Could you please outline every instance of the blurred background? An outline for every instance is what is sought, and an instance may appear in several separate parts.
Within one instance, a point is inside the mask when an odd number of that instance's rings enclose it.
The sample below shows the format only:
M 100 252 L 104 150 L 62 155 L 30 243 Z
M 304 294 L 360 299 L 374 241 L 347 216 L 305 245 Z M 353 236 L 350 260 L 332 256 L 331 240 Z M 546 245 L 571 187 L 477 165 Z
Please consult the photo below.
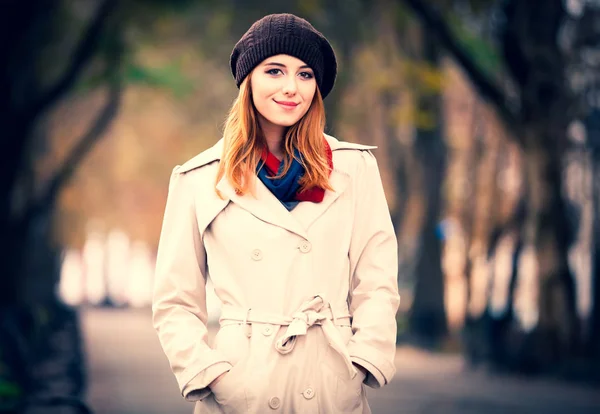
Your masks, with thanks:
M 0 413 L 192 413 L 193 405 L 182 400 L 150 321 L 154 262 L 171 169 L 218 141 L 226 114 L 237 93 L 227 62 L 234 44 L 253 22 L 268 13 L 291 12 L 308 19 L 335 46 L 340 70 L 333 93 L 326 99 L 327 132 L 343 140 L 374 145 L 400 247 L 397 377 L 387 388 L 368 391 L 374 413 L 600 413 L 600 0 L 242 0 L 35 0 L 27 2 L 3 0 L 0 16 L 0 129 Z M 208 306 L 213 330 L 219 315 L 219 301 L 210 293 Z

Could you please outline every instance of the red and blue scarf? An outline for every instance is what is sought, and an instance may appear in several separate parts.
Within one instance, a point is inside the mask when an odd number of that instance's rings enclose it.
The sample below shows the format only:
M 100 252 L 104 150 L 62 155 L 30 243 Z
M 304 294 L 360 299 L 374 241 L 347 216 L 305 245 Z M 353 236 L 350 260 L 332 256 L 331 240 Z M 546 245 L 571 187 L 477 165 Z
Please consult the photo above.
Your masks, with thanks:
M 295 157 L 292 160 L 289 170 L 283 177 L 275 179 L 273 177 L 281 173 L 284 167 L 284 162 L 280 161 L 266 148 L 261 155 L 262 162 L 257 167 L 257 174 L 259 178 L 265 185 L 280 201 L 288 210 L 292 210 L 300 201 L 308 201 L 316 203 L 320 203 L 324 198 L 325 190 L 319 187 L 314 187 L 301 191 L 299 182 L 305 172 L 305 168 L 297 159 L 301 159 L 301 155 L 297 149 L 293 149 Z M 333 166 L 331 149 L 327 141 L 324 141 L 329 168 L 329 173 L 331 173 Z

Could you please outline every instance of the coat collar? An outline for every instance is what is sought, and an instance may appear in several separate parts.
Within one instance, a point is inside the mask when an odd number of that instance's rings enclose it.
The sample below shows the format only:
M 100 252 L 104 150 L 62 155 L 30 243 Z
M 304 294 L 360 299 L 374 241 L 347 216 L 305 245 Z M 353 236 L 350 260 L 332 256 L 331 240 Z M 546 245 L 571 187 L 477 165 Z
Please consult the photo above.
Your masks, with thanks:
M 223 139 L 220 139 L 211 147 L 202 152 L 181 165 L 179 169 L 179 173 L 185 173 L 213 162 L 220 159 L 222 154 L 223 146 Z
M 186 162 L 180 167 L 179 172 L 184 173 L 211 163 L 220 159 L 222 155 L 224 141 L 222 137 L 214 145 Z M 330 146 L 332 151 L 345 150 L 350 149 L 367 150 L 376 149 L 376 146 L 365 145 L 336 140 L 335 137 L 325 134 L 324 135 Z
M 302 202 L 290 213 L 259 179 L 254 180 L 254 197 L 250 194 L 243 196 L 238 195 L 225 177 L 220 180 L 216 187 L 224 196 L 261 220 L 286 229 L 307 239 L 307 230 L 317 218 L 321 216 L 346 189 L 350 181 L 350 174 L 336 164 L 336 151 L 353 149 L 358 150 L 370 150 L 377 147 L 340 141 L 334 137 L 324 134 L 334 154 L 334 168 L 330 176 L 330 183 L 335 191 L 326 191 L 324 198 L 320 203 Z M 179 169 L 179 173 L 185 173 L 211 163 L 220 159 L 223 151 L 223 139 L 220 139 L 216 144 L 185 163 Z

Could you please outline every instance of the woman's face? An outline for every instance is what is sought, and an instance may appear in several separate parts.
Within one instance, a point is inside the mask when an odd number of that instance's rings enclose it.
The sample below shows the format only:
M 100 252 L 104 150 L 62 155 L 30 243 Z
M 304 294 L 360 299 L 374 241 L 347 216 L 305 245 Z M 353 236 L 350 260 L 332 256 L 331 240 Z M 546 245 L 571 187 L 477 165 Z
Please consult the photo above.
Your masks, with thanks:
M 302 61 L 292 56 L 282 54 L 267 58 L 253 70 L 251 78 L 251 86 L 253 102 L 259 114 L 259 120 L 263 129 L 283 128 L 292 126 L 304 116 L 310 107 L 317 88 L 314 71 Z

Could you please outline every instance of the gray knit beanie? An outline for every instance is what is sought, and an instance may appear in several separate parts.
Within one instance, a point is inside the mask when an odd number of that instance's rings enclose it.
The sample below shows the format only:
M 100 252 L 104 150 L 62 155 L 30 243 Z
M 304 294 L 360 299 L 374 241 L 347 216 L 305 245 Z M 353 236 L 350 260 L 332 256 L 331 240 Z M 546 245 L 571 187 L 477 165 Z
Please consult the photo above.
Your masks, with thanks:
M 303 61 L 313 69 L 318 87 L 324 99 L 333 88 L 337 72 L 337 64 L 335 54 L 327 39 L 306 20 L 291 14 L 272 14 L 266 16 L 254 23 L 236 44 L 230 58 L 230 67 L 238 88 L 247 75 L 259 64 L 268 57 L 280 54 L 285 54 L 293 56 Z

